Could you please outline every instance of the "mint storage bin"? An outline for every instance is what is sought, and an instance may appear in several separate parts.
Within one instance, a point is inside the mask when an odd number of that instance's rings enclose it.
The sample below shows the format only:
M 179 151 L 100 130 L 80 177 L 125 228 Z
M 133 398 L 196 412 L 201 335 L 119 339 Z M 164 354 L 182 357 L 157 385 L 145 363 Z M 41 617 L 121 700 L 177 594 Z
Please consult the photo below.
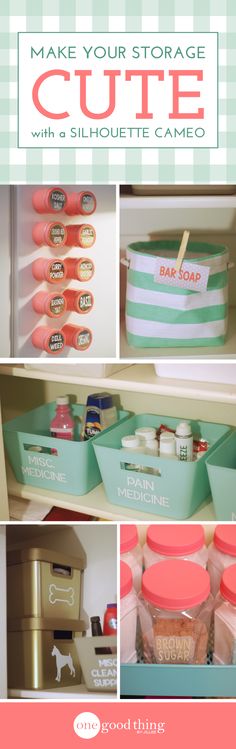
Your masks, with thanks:
M 43 489 L 77 495 L 86 494 L 101 482 L 101 476 L 93 448 L 93 444 L 97 437 L 92 438 L 86 442 L 79 441 L 80 428 L 85 406 L 81 405 L 72 405 L 71 409 L 74 417 L 78 417 L 74 442 L 49 436 L 50 423 L 55 413 L 56 403 L 52 402 L 28 412 L 4 424 L 3 429 L 4 442 L 11 466 L 18 482 Z M 126 411 L 118 411 L 118 420 L 126 419 L 131 415 Z M 31 451 L 32 446 L 39 446 L 43 448 L 43 452 Z M 106 431 L 112 431 L 115 425 L 111 425 Z
M 120 675 L 120 692 L 122 696 L 130 696 L 185 697 L 236 697 L 236 666 L 230 665 L 213 665 L 210 663 L 207 665 L 145 664 L 140 663 L 136 664 L 121 664 Z
M 236 430 L 234 430 L 221 445 L 218 446 L 207 459 L 207 467 L 209 478 L 213 502 L 217 520 L 226 521 L 236 521 Z
M 121 448 L 121 440 L 125 435 L 133 434 L 136 428 L 143 426 L 151 426 L 157 428 L 163 423 L 174 430 L 182 418 L 173 418 L 148 414 L 143 414 L 132 417 L 117 426 L 109 434 L 101 433 L 94 443 L 94 447 L 105 488 L 108 500 L 113 504 L 145 512 L 149 512 L 168 517 L 182 520 L 191 516 L 201 503 L 208 498 L 210 488 L 206 465 L 206 457 L 210 455 L 214 449 L 215 445 L 222 441 L 229 433 L 230 427 L 223 425 L 191 420 L 192 432 L 209 441 L 211 447 L 197 461 L 189 462 L 182 462 L 177 460 L 128 451 Z M 143 473 L 125 468 L 125 464 L 137 464 L 144 467 Z M 158 470 L 161 475 L 155 476 L 147 472 L 150 467 Z

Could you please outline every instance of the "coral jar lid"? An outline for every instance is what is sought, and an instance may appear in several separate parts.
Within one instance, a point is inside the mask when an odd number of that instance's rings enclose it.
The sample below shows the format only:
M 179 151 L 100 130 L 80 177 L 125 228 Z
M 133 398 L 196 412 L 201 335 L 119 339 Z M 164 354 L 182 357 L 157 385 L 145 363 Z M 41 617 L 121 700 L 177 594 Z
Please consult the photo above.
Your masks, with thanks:
M 220 586 L 220 592 L 223 598 L 227 600 L 235 606 L 236 606 L 236 563 L 226 568 L 222 576 Z
M 150 525 L 147 532 L 147 546 L 153 551 L 167 556 L 172 555 L 180 556 L 184 554 L 190 554 L 202 548 L 205 542 L 203 529 L 201 525 Z
M 208 572 L 199 565 L 190 561 L 176 559 L 162 561 L 150 567 L 144 572 L 142 580 L 142 593 L 144 598 L 155 606 L 164 610 L 177 611 L 183 611 L 201 603 L 206 600 L 210 593 L 210 580 Z
M 215 530 L 214 535 L 214 544 L 218 550 L 222 552 L 236 557 L 236 526 L 232 524 L 233 525 L 218 525 Z
M 120 564 L 120 597 L 122 598 L 126 596 L 131 591 L 133 586 L 132 573 L 130 568 L 125 562 L 121 561 Z
M 138 544 L 138 536 L 137 529 L 135 525 L 122 525 L 120 528 L 120 553 L 122 554 L 127 552 L 131 550 L 137 546 Z

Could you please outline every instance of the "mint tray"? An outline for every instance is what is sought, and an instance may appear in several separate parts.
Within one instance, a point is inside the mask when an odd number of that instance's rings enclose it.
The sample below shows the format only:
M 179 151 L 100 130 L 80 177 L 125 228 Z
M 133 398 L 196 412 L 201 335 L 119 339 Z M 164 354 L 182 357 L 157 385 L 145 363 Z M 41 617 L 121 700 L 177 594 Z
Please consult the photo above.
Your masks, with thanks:
M 4 424 L 3 429 L 4 442 L 11 466 L 18 482 L 43 489 L 77 495 L 86 494 L 101 482 L 101 476 L 93 447 L 97 437 L 94 437 L 87 441 L 79 441 L 79 437 L 85 405 L 71 405 L 72 414 L 76 419 L 76 432 L 74 441 L 54 438 L 50 436 L 49 427 L 51 421 L 55 414 L 56 403 L 52 402 L 28 412 Z M 126 411 L 118 411 L 118 420 L 126 420 L 131 414 Z M 117 424 L 104 431 L 111 432 Z M 36 447 L 42 447 L 42 452 L 38 451 Z
M 139 663 L 135 664 L 122 664 L 120 671 L 120 693 L 124 696 L 143 697 L 147 696 L 170 697 L 213 697 L 236 697 L 236 666 L 230 665 L 192 665 L 144 664 Z
M 207 459 L 207 467 L 210 483 L 214 507 L 217 519 L 223 521 L 236 521 L 236 430 L 234 430 L 223 443 L 219 445 Z
M 210 446 L 207 452 L 202 454 L 201 458 L 192 462 L 183 462 L 169 458 L 163 458 L 121 449 L 121 440 L 125 435 L 134 434 L 136 428 L 143 426 L 151 426 L 157 428 L 163 423 L 174 430 L 182 419 L 148 414 L 143 414 L 132 416 L 114 427 L 110 433 L 102 433 L 94 442 L 94 448 L 108 499 L 111 503 L 131 509 L 182 520 L 192 515 L 202 502 L 208 498 L 210 492 L 210 488 L 206 464 L 206 459 L 213 451 L 229 434 L 230 427 L 223 425 L 194 420 L 190 421 L 193 433 L 207 440 Z M 142 471 L 129 470 L 129 465 L 137 463 L 142 466 Z M 151 468 L 157 470 L 160 475 L 153 475 L 147 471 Z

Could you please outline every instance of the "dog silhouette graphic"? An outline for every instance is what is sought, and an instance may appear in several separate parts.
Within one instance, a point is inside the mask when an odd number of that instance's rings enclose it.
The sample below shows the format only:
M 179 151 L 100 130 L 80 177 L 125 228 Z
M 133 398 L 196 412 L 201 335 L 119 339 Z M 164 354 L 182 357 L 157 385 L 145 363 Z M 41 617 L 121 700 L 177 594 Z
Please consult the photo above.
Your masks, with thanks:
M 62 654 L 56 646 L 54 644 L 54 646 L 51 653 L 52 656 L 55 656 L 56 660 L 57 676 L 56 674 L 55 680 L 59 682 L 61 681 L 61 671 L 63 667 L 68 666 L 70 673 L 71 676 L 75 677 L 75 669 L 73 663 L 72 657 L 70 653 L 67 655 Z

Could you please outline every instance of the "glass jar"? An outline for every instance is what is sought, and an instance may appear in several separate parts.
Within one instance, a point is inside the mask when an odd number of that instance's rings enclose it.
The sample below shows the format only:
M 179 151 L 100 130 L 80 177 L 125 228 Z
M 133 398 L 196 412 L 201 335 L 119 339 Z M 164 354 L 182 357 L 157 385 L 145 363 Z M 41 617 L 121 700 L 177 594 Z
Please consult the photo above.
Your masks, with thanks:
M 208 571 L 210 576 L 211 586 L 211 591 L 214 597 L 216 596 L 220 588 L 220 583 L 222 575 L 225 569 L 236 562 L 236 526 L 232 524 L 233 525 L 218 525 L 215 530 L 213 540 L 208 549 Z
M 142 568 L 142 550 L 139 542 L 137 529 L 135 525 L 120 525 L 120 550 L 121 560 L 125 562 L 130 568 L 132 572 L 134 589 L 137 593 L 141 590 Z
M 139 612 L 142 634 L 144 662 L 149 663 L 176 664 L 206 664 L 213 599 L 210 593 L 210 581 L 208 572 L 196 563 L 180 559 L 170 559 L 156 564 L 148 568 L 143 574 L 141 591 L 138 597 L 139 601 Z
M 121 561 L 120 566 L 120 661 L 123 663 L 137 663 L 136 640 L 137 618 L 137 597 L 133 587 L 132 574 L 129 566 L 125 562 Z
M 146 542 L 143 548 L 144 564 L 145 569 L 156 563 L 168 558 L 182 558 L 199 564 L 206 569 L 208 553 L 205 543 L 204 531 L 201 525 L 169 525 L 150 525 L 147 531 Z
M 221 578 L 220 589 L 215 602 L 214 621 L 214 646 L 213 663 L 219 665 L 236 665 L 236 563 L 226 568 Z

